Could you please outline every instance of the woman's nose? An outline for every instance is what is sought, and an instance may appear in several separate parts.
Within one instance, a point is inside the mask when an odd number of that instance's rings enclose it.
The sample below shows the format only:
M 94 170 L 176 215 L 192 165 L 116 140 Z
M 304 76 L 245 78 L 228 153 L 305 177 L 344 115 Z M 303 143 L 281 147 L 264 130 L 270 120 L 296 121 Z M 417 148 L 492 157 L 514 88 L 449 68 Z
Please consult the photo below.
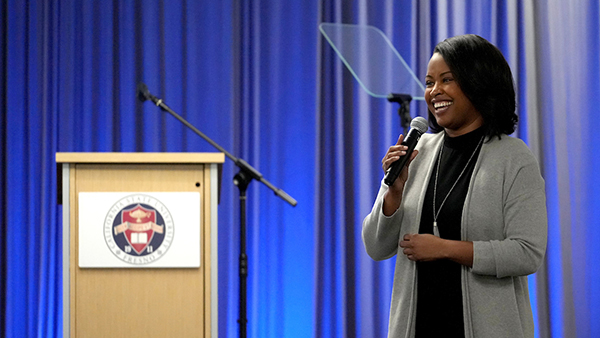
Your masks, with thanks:
M 431 89 L 430 94 L 432 98 L 436 96 L 436 95 L 440 93 L 440 88 L 438 84 L 436 82 Z

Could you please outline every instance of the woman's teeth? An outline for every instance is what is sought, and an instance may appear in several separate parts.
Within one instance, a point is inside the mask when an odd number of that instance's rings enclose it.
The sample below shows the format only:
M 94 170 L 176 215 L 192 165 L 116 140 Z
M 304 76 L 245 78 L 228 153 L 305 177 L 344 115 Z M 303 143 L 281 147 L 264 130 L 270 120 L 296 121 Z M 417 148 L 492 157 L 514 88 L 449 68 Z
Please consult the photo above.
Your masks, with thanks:
M 444 101 L 442 102 L 438 102 L 434 103 L 434 108 L 437 109 L 449 106 L 453 104 L 453 102 L 451 101 Z

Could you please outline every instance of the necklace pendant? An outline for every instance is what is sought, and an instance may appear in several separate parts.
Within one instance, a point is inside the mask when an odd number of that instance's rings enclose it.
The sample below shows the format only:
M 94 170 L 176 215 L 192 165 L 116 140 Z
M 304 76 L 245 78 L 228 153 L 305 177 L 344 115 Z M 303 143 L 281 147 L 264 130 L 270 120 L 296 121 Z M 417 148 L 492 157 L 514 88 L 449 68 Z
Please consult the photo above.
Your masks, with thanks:
M 437 223 L 435 220 L 433 223 L 433 233 L 436 237 L 440 237 L 439 230 L 437 224 Z

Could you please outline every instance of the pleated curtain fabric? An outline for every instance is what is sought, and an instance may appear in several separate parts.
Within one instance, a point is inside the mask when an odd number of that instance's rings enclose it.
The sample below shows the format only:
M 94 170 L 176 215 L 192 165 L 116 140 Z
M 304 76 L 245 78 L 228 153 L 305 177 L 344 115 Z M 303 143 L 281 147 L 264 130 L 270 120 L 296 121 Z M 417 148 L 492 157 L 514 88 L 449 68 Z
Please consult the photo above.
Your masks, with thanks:
M 321 22 L 373 25 L 383 31 L 419 79 L 423 79 L 434 45 L 448 36 L 469 33 L 481 35 L 499 47 L 511 65 L 517 90 L 519 123 L 515 136 L 522 138 L 537 156 L 546 182 L 549 229 L 548 250 L 543 268 L 528 279 L 538 337 L 600 337 L 600 257 L 598 217 L 600 196 L 598 133 L 594 133 L 594 119 L 598 114 L 600 59 L 599 5 L 597 1 L 470 0 L 462 1 L 373 0 L 247 1 L 134 0 L 46 1 L 7 0 L 0 4 L 0 145 L 2 193 L 0 197 L 0 284 L 1 328 L 5 337 L 62 337 L 62 208 L 57 203 L 55 152 L 200 152 L 216 150 L 152 104 L 136 100 L 136 83 L 145 82 L 150 91 L 224 148 L 255 166 L 266 178 L 298 200 L 298 207 L 292 208 L 255 180 L 248 189 L 248 334 L 257 337 L 380 337 L 386 336 L 395 258 L 375 263 L 365 253 L 360 234 L 362 220 L 370 210 L 382 176 L 381 158 L 402 132 L 396 106 L 382 99 L 370 97 L 359 85 L 317 29 Z M 232 183 L 237 167 L 227 161 L 223 168 L 219 214 L 219 336 L 237 336 L 238 299 L 239 211 L 238 191 Z M 412 101 L 411 116 L 428 116 L 422 102 Z

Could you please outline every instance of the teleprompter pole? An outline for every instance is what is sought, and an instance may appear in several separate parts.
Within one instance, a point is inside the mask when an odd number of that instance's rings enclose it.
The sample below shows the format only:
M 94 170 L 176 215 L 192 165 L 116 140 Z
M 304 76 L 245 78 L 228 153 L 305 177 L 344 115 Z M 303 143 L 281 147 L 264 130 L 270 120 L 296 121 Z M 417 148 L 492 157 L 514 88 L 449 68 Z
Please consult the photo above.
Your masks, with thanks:
M 400 123 L 403 130 L 404 135 L 407 135 L 411 120 L 410 111 L 410 103 L 412 99 L 412 96 L 407 94 L 402 94 L 392 93 L 388 95 L 387 100 L 390 102 L 395 102 L 400 104 L 400 107 L 398 109 L 398 113 L 400 117 Z

